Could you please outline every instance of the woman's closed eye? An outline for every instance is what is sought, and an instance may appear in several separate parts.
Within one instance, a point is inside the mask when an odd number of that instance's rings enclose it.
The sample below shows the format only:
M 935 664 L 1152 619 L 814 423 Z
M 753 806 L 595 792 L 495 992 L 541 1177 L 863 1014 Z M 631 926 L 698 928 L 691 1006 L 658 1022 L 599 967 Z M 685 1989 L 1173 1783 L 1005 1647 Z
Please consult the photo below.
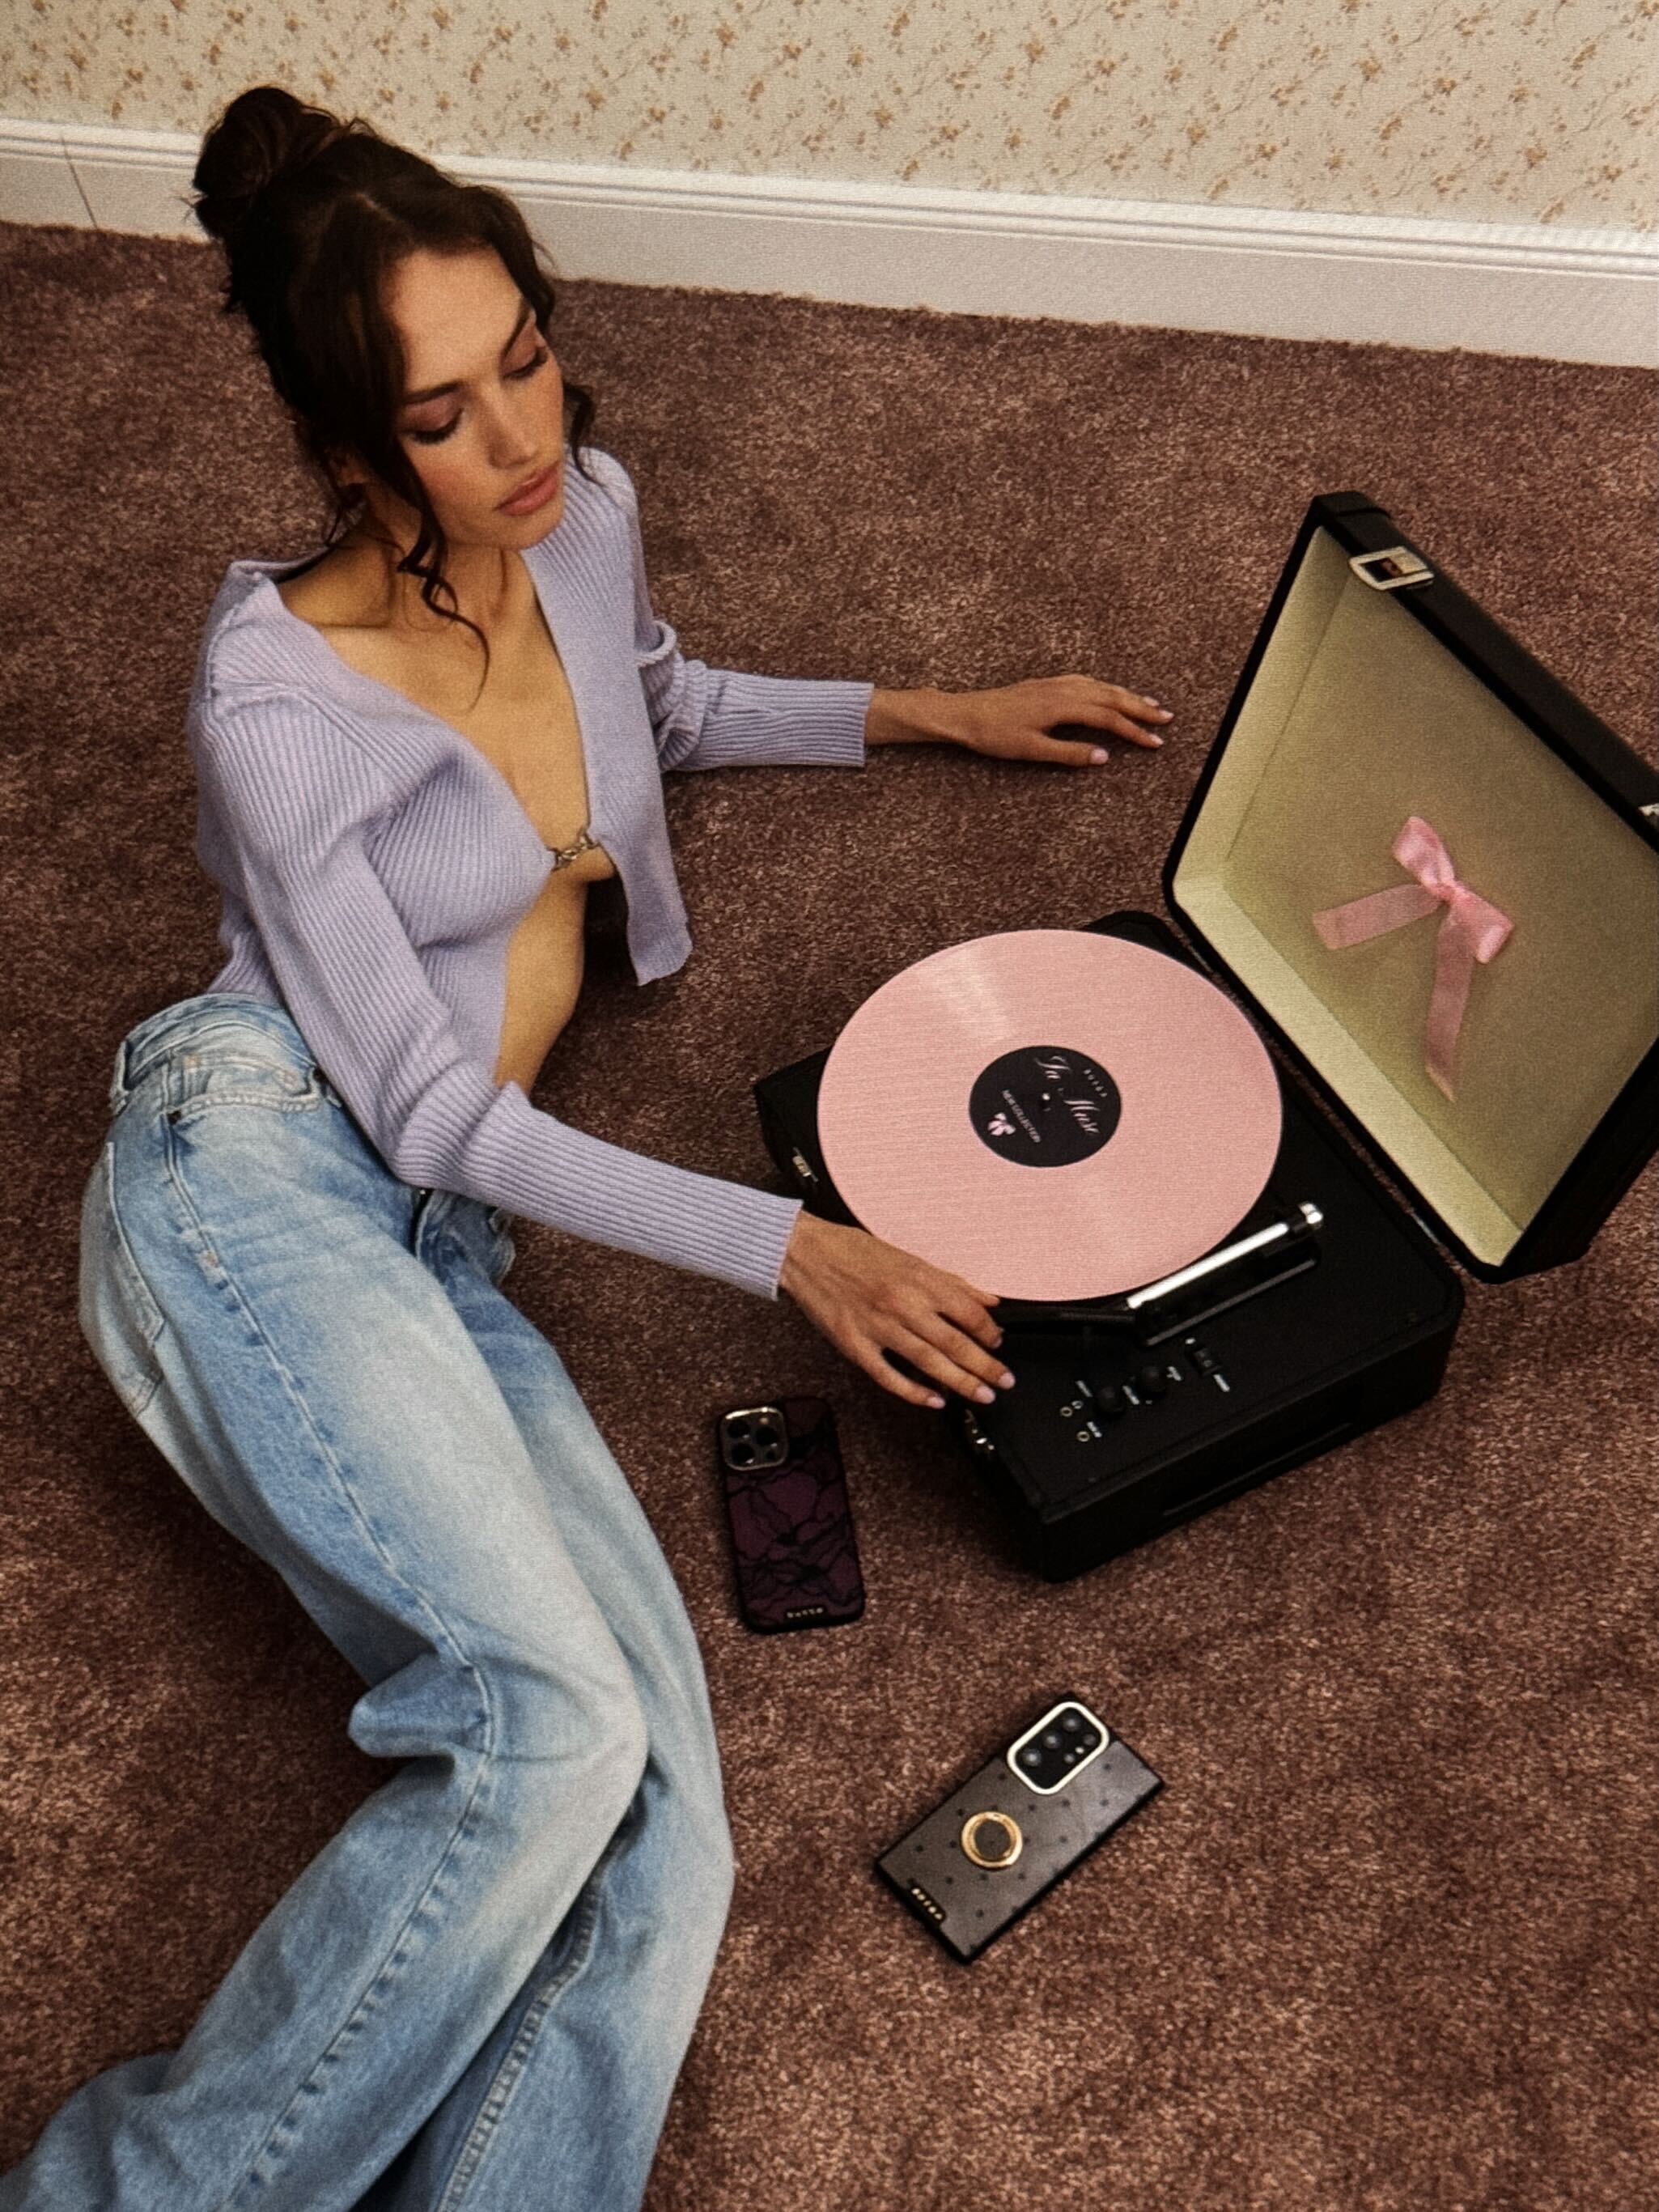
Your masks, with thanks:
M 411 428 L 406 434 L 413 441 L 426 445 L 432 445 L 447 439 L 459 425 L 462 416 L 459 414 L 438 428 Z M 509 379 L 522 380 L 533 374 L 548 363 L 551 357 L 550 349 L 539 349 L 524 367 L 506 372 Z

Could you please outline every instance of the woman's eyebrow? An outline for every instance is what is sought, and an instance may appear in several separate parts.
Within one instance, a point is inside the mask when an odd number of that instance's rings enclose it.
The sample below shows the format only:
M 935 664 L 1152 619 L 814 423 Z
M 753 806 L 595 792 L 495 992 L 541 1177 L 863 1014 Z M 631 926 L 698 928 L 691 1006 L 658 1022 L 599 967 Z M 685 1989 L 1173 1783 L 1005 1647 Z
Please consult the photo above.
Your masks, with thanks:
M 418 404 L 459 390 L 462 386 L 458 380 L 406 393 L 404 404 L 409 406 Z M 531 316 L 532 311 L 530 301 L 525 300 L 513 331 L 501 351 L 502 359 L 509 352 Z

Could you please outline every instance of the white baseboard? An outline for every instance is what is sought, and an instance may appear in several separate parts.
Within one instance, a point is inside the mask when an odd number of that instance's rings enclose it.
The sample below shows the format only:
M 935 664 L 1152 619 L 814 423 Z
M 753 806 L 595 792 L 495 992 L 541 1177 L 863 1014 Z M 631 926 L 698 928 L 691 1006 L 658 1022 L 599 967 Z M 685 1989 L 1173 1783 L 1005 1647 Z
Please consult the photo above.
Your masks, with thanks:
M 1528 356 L 1605 365 L 1659 366 L 1659 234 L 961 191 L 784 178 L 732 176 L 434 154 L 450 173 L 505 188 L 520 202 L 560 276 L 637 285 L 690 287 L 935 311 Z M 0 219 L 201 239 L 186 205 L 198 140 L 189 135 L 0 120 Z

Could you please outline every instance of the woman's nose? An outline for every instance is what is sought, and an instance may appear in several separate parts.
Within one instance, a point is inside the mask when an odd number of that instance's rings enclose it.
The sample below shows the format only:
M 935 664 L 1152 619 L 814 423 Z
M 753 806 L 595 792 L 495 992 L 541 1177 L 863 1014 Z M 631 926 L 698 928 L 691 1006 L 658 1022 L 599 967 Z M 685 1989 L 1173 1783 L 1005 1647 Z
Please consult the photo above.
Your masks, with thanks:
M 540 441 L 531 433 L 529 426 L 507 421 L 498 426 L 491 440 L 490 458 L 493 466 L 504 472 L 522 471 L 534 460 L 541 449 Z
M 511 398 L 504 397 L 496 400 L 490 412 L 489 428 L 489 452 L 492 465 L 503 470 L 520 469 L 544 451 L 547 442 L 538 423 L 522 406 L 515 405 Z

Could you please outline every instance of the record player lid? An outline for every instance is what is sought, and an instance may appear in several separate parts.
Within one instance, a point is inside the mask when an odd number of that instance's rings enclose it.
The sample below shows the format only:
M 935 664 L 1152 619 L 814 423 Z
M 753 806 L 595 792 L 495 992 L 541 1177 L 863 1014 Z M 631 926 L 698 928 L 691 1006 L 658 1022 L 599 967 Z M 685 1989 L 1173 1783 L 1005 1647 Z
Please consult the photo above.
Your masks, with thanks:
M 1170 906 L 1358 1134 L 1413 1192 L 1471 1272 L 1492 1280 L 1577 1256 L 1659 1139 L 1659 776 L 1471 600 L 1364 495 L 1343 492 L 1312 501 L 1167 862 L 1164 884 Z M 1354 909 L 1354 902 L 1393 889 L 1405 893 L 1389 907 Z M 1459 949 L 1468 991 L 1458 1017 Z

